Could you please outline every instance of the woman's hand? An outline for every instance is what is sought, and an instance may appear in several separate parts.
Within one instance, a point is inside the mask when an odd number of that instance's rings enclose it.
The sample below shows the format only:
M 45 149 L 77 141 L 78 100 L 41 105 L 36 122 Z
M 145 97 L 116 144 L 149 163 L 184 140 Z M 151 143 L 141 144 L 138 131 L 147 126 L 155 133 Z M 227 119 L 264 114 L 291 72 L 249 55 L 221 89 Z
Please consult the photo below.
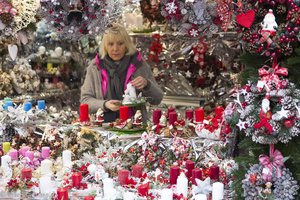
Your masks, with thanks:
M 132 85 L 133 86 L 137 89 L 141 90 L 142 89 L 146 87 L 148 83 L 148 81 L 144 78 L 141 76 L 139 76 L 137 77 L 131 81 Z
M 117 100 L 109 100 L 105 102 L 104 107 L 112 111 L 114 111 L 114 112 L 119 110 L 120 109 L 121 101 Z

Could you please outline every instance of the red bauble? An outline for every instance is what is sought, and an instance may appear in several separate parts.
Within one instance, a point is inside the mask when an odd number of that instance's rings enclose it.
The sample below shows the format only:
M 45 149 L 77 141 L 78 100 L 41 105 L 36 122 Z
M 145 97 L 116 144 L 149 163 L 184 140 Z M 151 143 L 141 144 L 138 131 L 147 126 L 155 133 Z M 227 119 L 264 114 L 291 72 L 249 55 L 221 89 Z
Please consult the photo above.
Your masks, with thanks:
M 294 121 L 289 119 L 288 119 L 284 121 L 284 124 L 286 128 L 290 128 L 294 125 Z

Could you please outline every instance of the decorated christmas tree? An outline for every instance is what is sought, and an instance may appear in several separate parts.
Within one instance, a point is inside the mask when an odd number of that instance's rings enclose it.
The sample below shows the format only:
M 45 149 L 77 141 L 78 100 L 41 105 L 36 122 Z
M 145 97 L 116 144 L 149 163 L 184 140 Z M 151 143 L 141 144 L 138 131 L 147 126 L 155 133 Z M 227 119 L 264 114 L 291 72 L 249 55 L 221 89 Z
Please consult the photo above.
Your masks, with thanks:
M 232 130 L 239 142 L 238 147 L 238 155 L 236 159 L 240 167 L 235 173 L 235 180 L 233 187 L 237 199 L 299 199 L 298 193 L 300 177 L 300 160 L 298 147 L 300 143 L 299 135 L 300 131 L 299 92 L 296 81 L 298 74 L 296 66 L 299 62 L 299 52 L 297 48 L 299 44 L 299 1 L 286 0 L 268 1 L 263 0 L 257 1 L 246 0 L 237 2 L 236 20 L 237 24 L 236 28 L 242 37 L 243 45 L 247 51 L 240 59 L 246 64 L 246 68 L 241 77 L 245 84 L 236 91 L 233 102 L 229 104 L 225 110 L 225 121 L 224 130 Z

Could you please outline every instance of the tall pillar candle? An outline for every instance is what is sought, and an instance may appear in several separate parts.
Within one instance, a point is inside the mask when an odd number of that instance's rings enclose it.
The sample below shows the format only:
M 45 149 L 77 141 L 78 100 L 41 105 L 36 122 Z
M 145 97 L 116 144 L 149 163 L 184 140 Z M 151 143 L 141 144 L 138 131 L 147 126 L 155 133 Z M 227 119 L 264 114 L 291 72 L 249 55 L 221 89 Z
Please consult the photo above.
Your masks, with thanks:
M 172 189 L 164 188 L 166 189 L 162 189 L 160 194 L 161 196 L 161 200 L 173 200 L 173 193 Z
M 168 110 L 167 114 L 169 117 L 169 113 L 174 112 L 176 112 L 174 107 L 169 107 Z
M 38 110 L 45 110 L 46 108 L 45 104 L 45 100 L 38 100 L 37 103 Z
M 216 182 L 212 184 L 212 200 L 223 200 L 224 198 L 224 184 L 220 182 Z
M 135 200 L 136 199 L 136 195 L 132 192 L 124 192 L 123 195 L 123 200 Z
M 62 154 L 63 162 L 63 166 L 66 167 L 71 167 L 72 165 L 72 161 L 71 156 L 72 158 L 72 152 L 69 150 L 64 150 Z
M 171 185 L 175 184 L 177 183 L 177 179 L 180 173 L 180 168 L 177 166 L 171 166 L 169 173 L 170 175 L 169 180 Z
M 212 165 L 210 168 L 210 176 L 211 180 L 218 181 L 219 179 L 219 166 L 215 165 Z
M 17 160 L 18 158 L 18 151 L 14 149 L 11 149 L 8 154 L 11 158 L 13 160 Z
M 195 111 L 195 119 L 196 123 L 198 123 L 203 122 L 205 114 L 204 113 L 204 109 L 202 108 L 197 108 Z
M 195 163 L 193 161 L 189 160 L 188 159 L 185 163 L 186 169 L 187 169 L 187 173 L 186 174 L 187 178 L 190 178 L 192 175 L 192 170 L 194 169 L 195 165 Z
M 34 152 L 32 151 L 26 151 L 25 153 L 25 157 L 27 157 L 31 160 L 29 161 L 33 161 L 34 157 Z
M 215 109 L 215 118 L 220 119 L 221 119 L 224 111 L 224 108 L 221 106 L 217 106 Z
M 184 173 L 181 173 L 177 180 L 177 195 L 183 194 L 184 197 L 187 197 L 188 191 L 188 180 Z
M 185 113 L 185 119 L 191 121 L 189 122 L 193 122 L 194 116 L 194 111 L 190 109 L 188 110 L 186 110 Z
M 4 152 L 4 154 L 7 154 L 9 152 L 10 148 L 10 142 L 3 142 L 2 144 L 2 148 Z
M 143 168 L 142 165 L 136 164 L 137 165 L 133 165 L 132 168 L 131 174 L 133 177 L 137 177 L 138 178 L 142 177 Z
M 126 121 L 129 117 L 129 107 L 127 106 L 120 106 L 120 112 L 119 110 L 120 114 L 120 120 L 122 121 Z
M 157 110 L 153 110 L 153 117 L 152 115 L 153 124 L 156 125 L 158 124 L 162 113 L 160 109 L 155 109 Z
M 41 155 L 42 153 L 42 158 L 45 159 L 49 157 L 50 157 L 50 147 L 44 146 L 46 147 L 42 147 L 42 152 Z
M 80 104 L 80 112 L 79 110 L 80 117 L 80 121 L 83 122 L 89 121 L 89 117 L 88 104 Z
M 44 159 L 46 160 L 41 161 L 41 176 L 51 176 L 53 174 L 52 170 L 52 166 L 53 164 L 51 160 L 48 159 Z
M 195 200 L 207 200 L 207 195 L 203 194 L 199 194 L 195 195 Z
M 115 192 L 114 186 L 113 179 L 109 178 L 105 178 L 104 180 L 103 178 L 103 187 L 104 197 L 106 198 L 110 198 Z
M 149 188 L 149 183 L 144 183 L 146 184 L 139 185 L 138 188 L 138 194 L 141 196 L 148 196 Z
M 4 171 L 9 168 L 10 168 L 11 157 L 7 155 L 5 155 L 1 157 L 1 167 L 3 170 Z
M 66 188 L 58 188 L 57 191 L 57 199 L 60 200 L 68 200 L 69 199 L 68 196 L 68 189 Z
M 23 168 L 21 171 L 21 178 L 24 179 L 30 180 L 32 177 L 32 169 L 30 168 Z
M 82 174 L 79 172 L 74 172 L 71 177 L 72 181 L 72 186 L 76 188 L 79 188 L 81 183 L 82 178 Z
M 122 169 L 118 171 L 118 180 L 121 186 L 122 185 L 126 185 L 128 183 L 129 177 L 130 172 L 128 170 L 124 170 Z
M 192 170 L 192 184 L 197 185 L 196 183 L 196 179 L 202 180 L 202 173 L 201 169 L 197 168 L 196 168 Z
M 177 113 L 175 112 L 170 112 L 169 115 L 169 124 L 174 126 L 174 125 L 177 120 Z
M 42 176 L 39 180 L 39 184 L 40 192 L 43 194 L 51 193 L 53 190 L 53 183 L 50 176 Z

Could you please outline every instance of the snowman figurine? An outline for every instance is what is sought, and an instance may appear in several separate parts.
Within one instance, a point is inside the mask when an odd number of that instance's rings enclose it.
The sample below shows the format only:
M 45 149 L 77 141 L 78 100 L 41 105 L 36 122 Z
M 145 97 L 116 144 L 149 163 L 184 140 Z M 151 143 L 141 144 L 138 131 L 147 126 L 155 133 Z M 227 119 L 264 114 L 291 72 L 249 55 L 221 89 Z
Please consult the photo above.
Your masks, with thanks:
M 273 37 L 276 33 L 276 30 L 278 26 L 275 20 L 275 16 L 274 16 L 272 8 L 271 10 L 270 8 L 268 12 L 265 16 L 262 23 L 261 22 L 262 30 L 260 32 L 261 36 L 262 36 L 259 41 L 260 44 L 266 42 L 267 42 L 267 46 L 269 47 L 273 42 L 271 38 L 272 35 Z

